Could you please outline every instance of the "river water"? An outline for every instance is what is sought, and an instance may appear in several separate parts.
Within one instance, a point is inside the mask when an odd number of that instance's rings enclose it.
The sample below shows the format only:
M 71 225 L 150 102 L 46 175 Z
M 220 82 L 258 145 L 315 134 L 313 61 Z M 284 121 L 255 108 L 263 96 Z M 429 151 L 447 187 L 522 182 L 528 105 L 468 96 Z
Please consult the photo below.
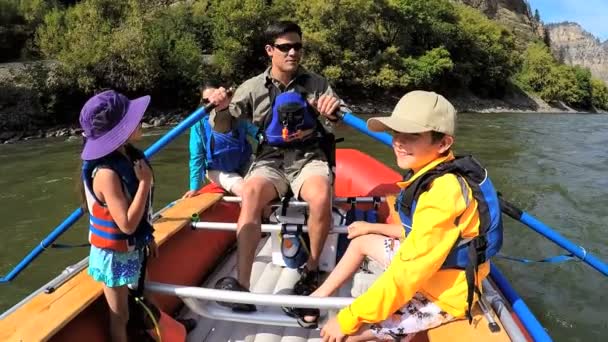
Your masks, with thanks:
M 546 114 L 460 114 L 455 151 L 460 154 L 472 153 L 487 167 L 495 185 L 505 197 L 603 260 L 608 262 L 608 239 L 605 225 L 608 221 L 608 115 Z M 80 142 L 54 139 L 0 146 L 0 232 L 3 238 L 0 243 L 0 274 L 6 274 L 59 223 L 76 208 L 78 199 L 75 189 Z M 497 264 L 556 341 L 598 341 L 608 334 L 608 280 L 583 262 L 527 265 L 499 260 Z M 46 282 L 68 265 L 77 262 L 87 254 L 87 248 L 53 249 L 46 251 L 12 283 L 0 285 L 0 313 Z M 180 196 L 187 189 L 188 167 L 187 136 L 182 136 L 155 157 L 153 162 L 157 179 L 155 207 L 159 208 Z M 563 253 L 560 248 L 519 223 L 506 217 L 504 254 L 538 258 Z M 387 148 L 348 128 L 341 128 L 337 135 L 347 137 L 341 147 L 357 148 L 372 155 L 394 167 L 393 155 Z M 71 245 L 86 242 L 87 228 L 80 222 L 57 241 Z M 142 147 L 148 146 L 165 131 L 147 131 Z

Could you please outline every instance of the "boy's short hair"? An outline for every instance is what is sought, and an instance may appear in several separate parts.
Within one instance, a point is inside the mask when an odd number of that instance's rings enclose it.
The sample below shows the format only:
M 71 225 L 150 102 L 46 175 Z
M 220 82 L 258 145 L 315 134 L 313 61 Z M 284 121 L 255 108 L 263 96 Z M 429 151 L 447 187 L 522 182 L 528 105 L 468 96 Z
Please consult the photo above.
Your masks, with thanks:
M 390 130 L 403 133 L 419 133 L 431 131 L 453 136 L 455 135 L 456 121 L 456 111 L 452 104 L 444 97 L 434 92 L 422 91 L 412 91 L 403 96 L 397 104 L 390 117 L 376 117 L 370 118 L 367 122 L 367 127 L 372 131 L 385 131 Z
M 265 32 L 265 35 L 264 35 L 266 43 L 267 44 L 271 45 L 275 43 L 276 39 L 283 35 L 290 33 L 296 33 L 302 39 L 302 31 L 299 25 L 294 22 L 290 21 L 280 21 L 269 25 Z

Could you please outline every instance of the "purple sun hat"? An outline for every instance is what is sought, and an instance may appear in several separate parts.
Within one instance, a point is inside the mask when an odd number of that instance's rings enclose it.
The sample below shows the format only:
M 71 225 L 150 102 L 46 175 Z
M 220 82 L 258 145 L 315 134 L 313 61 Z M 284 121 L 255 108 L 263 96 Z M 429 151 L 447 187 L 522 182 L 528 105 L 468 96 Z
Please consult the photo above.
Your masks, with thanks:
M 86 160 L 94 160 L 105 156 L 111 153 L 124 144 L 139 125 L 148 106 L 150 101 L 150 96 L 145 96 L 132 100 L 130 100 L 125 96 L 113 90 L 109 90 L 100 93 L 94 96 L 87 101 L 83 107 L 80 114 L 80 122 L 86 141 L 81 155 L 81 159 Z

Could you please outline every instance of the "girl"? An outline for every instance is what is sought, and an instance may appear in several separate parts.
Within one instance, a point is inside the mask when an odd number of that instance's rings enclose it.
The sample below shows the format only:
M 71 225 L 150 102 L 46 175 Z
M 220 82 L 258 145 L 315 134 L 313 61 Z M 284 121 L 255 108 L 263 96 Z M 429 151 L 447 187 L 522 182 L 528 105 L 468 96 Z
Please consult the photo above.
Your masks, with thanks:
M 80 122 L 85 140 L 81 157 L 83 161 L 82 174 L 86 204 L 90 217 L 89 232 L 90 251 L 88 272 L 95 280 L 103 283 L 104 292 L 110 311 L 110 332 L 113 341 L 127 341 L 127 323 L 129 318 L 128 301 L 128 284 L 137 283 L 141 273 L 145 271 L 142 266 L 144 255 L 148 249 L 151 256 L 157 256 L 157 247 L 154 240 L 151 221 L 152 205 L 153 174 L 149 163 L 141 151 L 132 146 L 132 142 L 140 140 L 142 135 L 140 123 L 150 101 L 150 97 L 146 96 L 131 100 L 119 93 L 112 90 L 108 90 L 94 96 L 86 102 L 80 113 Z

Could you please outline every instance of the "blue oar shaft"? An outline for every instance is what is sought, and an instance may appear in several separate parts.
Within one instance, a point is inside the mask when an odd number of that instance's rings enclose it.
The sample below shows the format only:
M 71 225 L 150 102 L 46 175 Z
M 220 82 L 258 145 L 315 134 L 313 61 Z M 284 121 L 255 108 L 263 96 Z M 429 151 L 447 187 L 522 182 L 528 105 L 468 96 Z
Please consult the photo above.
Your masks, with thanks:
M 506 278 L 493 263 L 491 265 L 491 271 L 490 276 L 510 304 L 510 305 L 534 341 L 553 341 L 535 316 L 531 311 L 524 301 L 511 286 Z
M 0 279 L 0 283 L 6 283 L 11 281 L 60 236 L 72 226 L 84 213 L 83 208 L 78 208 L 59 225 L 36 247 L 23 259 L 5 276 Z M 212 104 L 205 107 L 201 107 L 195 111 L 182 122 L 168 132 L 147 149 L 144 153 L 147 158 L 150 158 L 172 141 L 206 115 L 213 107 Z
M 200 107 L 184 120 L 172 129 L 153 144 L 149 147 L 148 147 L 144 153 L 147 158 L 150 158 L 163 148 L 189 128 L 199 121 L 206 115 L 208 111 L 204 107 Z
M 359 118 L 351 113 L 346 113 L 342 115 L 342 120 L 348 125 L 369 136 L 379 141 L 388 146 L 392 146 L 392 136 L 389 134 L 382 132 L 383 133 L 377 132 L 373 132 L 368 129 L 365 121 Z
M 571 253 L 598 271 L 608 277 L 608 265 L 584 249 L 584 248 L 573 243 L 563 236 L 540 221 L 534 217 L 525 212 L 523 212 L 519 220 L 520 221 L 532 229 Z
M 78 208 L 71 214 L 58 226 L 37 246 L 12 269 L 7 275 L 0 279 L 0 283 L 10 282 L 40 254 L 53 243 L 56 239 L 73 225 L 83 214 L 83 208 Z

